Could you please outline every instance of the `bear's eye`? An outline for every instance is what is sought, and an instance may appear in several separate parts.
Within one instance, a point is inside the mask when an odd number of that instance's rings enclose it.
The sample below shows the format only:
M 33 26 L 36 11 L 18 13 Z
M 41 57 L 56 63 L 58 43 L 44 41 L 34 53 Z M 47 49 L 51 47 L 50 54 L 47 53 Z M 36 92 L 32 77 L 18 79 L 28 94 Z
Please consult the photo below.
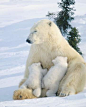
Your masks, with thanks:
M 33 32 L 36 33 L 38 31 L 36 30 Z

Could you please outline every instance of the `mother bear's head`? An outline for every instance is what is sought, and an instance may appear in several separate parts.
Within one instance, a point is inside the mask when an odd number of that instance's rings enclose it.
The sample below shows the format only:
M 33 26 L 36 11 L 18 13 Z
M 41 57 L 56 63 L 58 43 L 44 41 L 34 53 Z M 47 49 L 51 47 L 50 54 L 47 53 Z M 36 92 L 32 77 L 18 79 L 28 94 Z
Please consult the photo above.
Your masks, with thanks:
M 61 34 L 57 26 L 51 21 L 47 19 L 44 19 L 40 21 L 35 24 L 33 24 L 35 25 L 31 28 L 30 33 L 26 41 L 31 44 L 40 44 L 46 42 L 50 40 L 54 40 L 52 38 L 54 37 L 55 40 L 59 34 L 60 36 Z

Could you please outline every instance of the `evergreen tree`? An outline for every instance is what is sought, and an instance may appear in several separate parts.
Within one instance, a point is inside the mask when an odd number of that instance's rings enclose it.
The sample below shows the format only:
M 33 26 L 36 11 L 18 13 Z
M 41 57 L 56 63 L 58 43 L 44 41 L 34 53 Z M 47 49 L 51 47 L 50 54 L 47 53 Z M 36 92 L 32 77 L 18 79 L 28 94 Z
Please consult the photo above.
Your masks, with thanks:
M 72 27 L 71 26 L 70 22 L 73 20 L 74 20 L 73 15 L 74 15 L 74 11 L 73 7 L 70 7 L 75 4 L 75 1 L 73 0 L 60 0 L 62 1 L 58 3 L 58 4 L 61 9 L 61 11 L 60 12 L 55 14 L 56 13 L 49 13 L 49 11 L 47 16 L 50 18 L 54 18 L 55 23 L 57 24 L 60 29 L 60 30 L 63 35 L 63 36 L 67 35 L 67 30 Z
M 82 52 L 81 52 L 79 47 L 78 46 L 79 42 L 81 41 L 80 36 L 78 30 L 74 27 L 75 28 L 71 28 L 71 30 L 68 35 L 67 38 L 67 40 L 72 47 L 80 54 L 82 55 Z
M 61 11 L 57 13 L 50 13 L 49 11 L 47 16 L 50 18 L 54 19 L 54 21 L 58 27 L 59 27 L 61 32 L 63 36 L 67 36 L 67 39 L 69 43 L 76 51 L 82 55 L 82 52 L 81 52 L 79 47 L 78 46 L 79 42 L 81 41 L 80 36 L 78 30 L 74 27 L 73 29 L 70 23 L 73 19 L 74 21 L 74 17 L 73 17 L 75 9 L 74 11 L 73 6 L 75 4 L 75 0 L 60 0 L 62 1 L 58 3 L 59 7 L 60 9 L 61 7 Z M 70 32 L 68 31 L 71 30 Z

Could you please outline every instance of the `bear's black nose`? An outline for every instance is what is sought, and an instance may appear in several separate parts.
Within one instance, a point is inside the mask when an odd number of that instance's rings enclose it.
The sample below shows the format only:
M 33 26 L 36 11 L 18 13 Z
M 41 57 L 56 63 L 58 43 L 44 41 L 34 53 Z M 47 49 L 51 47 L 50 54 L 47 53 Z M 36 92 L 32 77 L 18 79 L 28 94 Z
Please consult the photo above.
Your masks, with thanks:
M 28 39 L 27 38 L 26 42 L 30 43 L 32 42 Z
M 21 94 L 19 97 L 22 98 Z

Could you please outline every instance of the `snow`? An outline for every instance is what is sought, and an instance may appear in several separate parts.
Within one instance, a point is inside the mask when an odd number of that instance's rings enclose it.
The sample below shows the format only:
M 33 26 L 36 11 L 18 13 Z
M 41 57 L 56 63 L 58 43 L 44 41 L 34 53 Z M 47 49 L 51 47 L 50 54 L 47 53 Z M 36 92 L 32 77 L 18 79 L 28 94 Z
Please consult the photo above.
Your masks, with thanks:
M 20 81 L 23 77 L 25 68 L 26 59 L 27 59 L 30 48 L 30 45 L 25 42 L 28 35 L 29 35 L 29 31 L 31 27 L 35 23 L 40 20 L 46 18 L 46 13 L 47 15 L 48 11 L 52 12 L 59 11 L 59 9 L 57 6 L 57 2 L 60 0 L 0 0 L 0 107 L 29 107 L 27 106 L 34 107 L 78 107 L 86 107 L 86 89 L 84 89 L 84 91 L 76 95 L 66 97 L 60 98 L 62 97 L 54 97 L 42 98 L 27 100 L 23 100 L 19 101 L 15 100 L 15 101 L 12 99 L 13 93 L 17 88 L 18 90 L 18 85 Z M 82 41 L 81 41 L 80 45 L 79 45 L 83 53 L 84 58 L 86 61 L 86 35 L 85 37 L 86 31 L 86 0 L 76 0 L 76 4 L 75 7 L 77 11 L 75 13 L 75 19 L 72 23 L 72 25 L 77 27 L 79 30 L 81 37 Z
M 86 95 L 82 93 L 83 94 L 79 94 L 75 96 L 75 94 L 73 97 L 73 95 L 69 97 L 60 98 L 58 97 L 52 97 L 42 98 L 32 99 L 26 100 L 16 101 L 18 100 L 12 101 L 8 101 L 2 102 L 0 103 L 0 107 L 29 107 L 27 106 L 32 107 L 86 107 Z

